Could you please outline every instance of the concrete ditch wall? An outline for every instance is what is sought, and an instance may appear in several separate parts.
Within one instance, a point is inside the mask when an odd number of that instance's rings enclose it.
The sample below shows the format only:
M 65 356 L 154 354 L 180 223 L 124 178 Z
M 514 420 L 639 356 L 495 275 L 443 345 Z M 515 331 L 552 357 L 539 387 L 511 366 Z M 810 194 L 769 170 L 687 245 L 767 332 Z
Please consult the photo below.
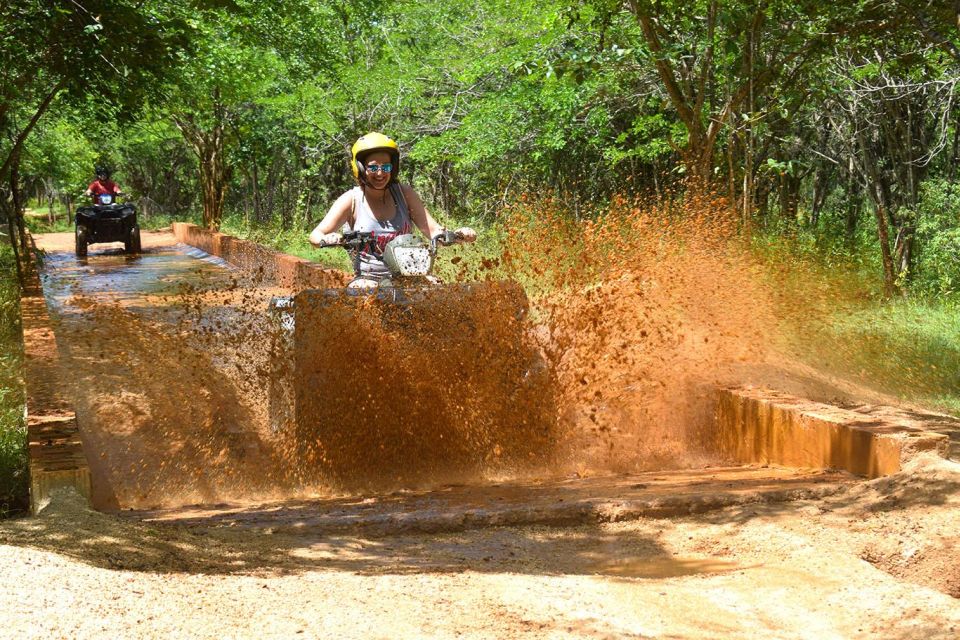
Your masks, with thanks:
M 27 269 L 26 285 L 21 300 L 21 310 L 24 339 L 24 375 L 26 383 L 27 422 L 31 512 L 35 514 L 48 502 L 51 492 L 62 487 L 73 487 L 90 502 L 92 493 L 90 469 L 83 448 L 73 407 L 66 396 L 58 349 L 40 282 L 33 238 L 28 237 L 30 248 L 28 253 L 31 259 Z
M 253 275 L 256 280 L 290 289 L 295 292 L 307 289 L 324 289 L 344 286 L 351 278 L 342 271 L 324 268 L 307 260 L 279 252 L 254 242 L 244 240 L 225 234 L 208 230 L 193 224 L 177 222 L 173 224 L 173 231 L 178 241 L 200 249 L 225 261 Z
M 943 432 L 960 430 L 960 421 L 942 415 L 885 407 L 863 405 L 852 408 L 843 408 L 809 401 L 782 393 L 764 389 L 737 388 L 721 390 L 718 397 L 717 420 L 720 452 L 738 462 L 782 465 L 791 467 L 842 470 L 870 478 L 896 473 L 906 461 L 919 452 L 933 451 L 946 458 L 950 447 L 950 437 Z

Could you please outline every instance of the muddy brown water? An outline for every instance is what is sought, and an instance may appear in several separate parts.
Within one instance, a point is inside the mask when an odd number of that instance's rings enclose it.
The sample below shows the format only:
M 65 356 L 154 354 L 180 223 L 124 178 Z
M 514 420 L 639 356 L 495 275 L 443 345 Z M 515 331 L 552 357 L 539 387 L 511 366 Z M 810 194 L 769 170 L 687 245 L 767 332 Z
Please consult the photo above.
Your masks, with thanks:
M 294 343 L 267 314 L 270 296 L 289 293 L 255 281 L 227 264 L 164 237 L 145 238 L 147 250 L 137 257 L 96 245 L 86 259 L 75 258 L 63 237 L 39 239 L 49 249 L 42 278 L 93 475 L 96 505 L 101 508 L 166 508 L 192 504 L 245 503 L 402 489 L 422 490 L 450 483 L 482 483 L 703 467 L 719 462 L 711 452 L 712 389 L 736 378 L 736 366 L 763 356 L 768 339 L 762 290 L 754 286 L 746 268 L 723 250 L 690 244 L 643 259 L 638 268 L 615 261 L 598 268 L 610 251 L 576 244 L 577 260 L 555 259 L 552 267 L 537 272 L 537 250 L 526 263 L 533 276 L 503 261 L 484 261 L 479 272 L 460 274 L 466 281 L 487 282 L 469 294 L 452 289 L 404 309 L 372 300 L 317 306 L 302 298 Z M 282 378 L 299 413 L 279 422 L 275 391 Z M 529 309 L 499 284 L 511 277 L 510 268 L 532 294 Z M 540 291 L 544 273 L 562 280 Z M 568 261 L 563 277 L 553 272 Z
M 277 425 L 274 389 L 277 375 L 289 375 L 296 353 L 276 350 L 283 333 L 267 312 L 270 297 L 287 292 L 255 282 L 229 265 L 186 246 L 159 245 L 133 257 L 108 247 L 81 259 L 66 251 L 50 251 L 45 258 L 43 281 L 77 414 L 93 475 L 95 505 L 108 509 L 171 507 L 186 504 L 278 500 L 351 491 L 375 491 L 548 474 L 545 463 L 555 460 L 555 438 L 546 419 L 532 425 L 530 416 L 552 405 L 517 402 L 515 391 L 503 398 L 506 363 L 521 377 L 515 349 L 486 318 L 489 297 L 474 302 L 470 324 L 484 327 L 485 340 L 471 351 L 445 348 L 435 337 L 445 315 L 440 308 L 435 321 L 423 312 L 419 323 L 411 323 L 409 314 L 385 323 L 382 309 L 371 309 L 350 317 L 346 326 L 322 318 L 328 342 L 298 358 L 321 363 L 306 373 L 326 372 L 317 385 L 297 381 L 308 412 L 299 429 Z
M 47 253 L 43 278 L 45 293 L 54 318 L 64 371 L 63 379 L 70 386 L 93 477 L 95 505 L 102 508 L 126 508 L 275 496 L 286 476 L 275 460 L 274 444 L 263 438 L 263 400 L 254 367 L 262 357 L 262 312 L 271 291 L 242 280 L 237 273 L 216 260 L 190 256 L 186 247 L 158 246 L 139 256 L 127 256 L 116 250 L 99 250 L 82 260 L 67 252 Z

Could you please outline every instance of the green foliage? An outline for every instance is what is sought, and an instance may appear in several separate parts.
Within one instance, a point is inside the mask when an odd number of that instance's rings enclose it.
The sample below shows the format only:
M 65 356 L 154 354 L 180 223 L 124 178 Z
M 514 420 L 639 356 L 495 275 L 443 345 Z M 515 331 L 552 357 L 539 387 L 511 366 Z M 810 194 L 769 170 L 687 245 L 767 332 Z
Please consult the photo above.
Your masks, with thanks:
M 161 78 L 171 71 L 178 52 L 187 47 L 190 30 L 186 22 L 174 15 L 178 3 L 161 0 L 149 1 L 87 0 L 83 3 L 4 3 L 0 9 L 0 109 L 0 130 L 5 134 L 0 143 L 0 158 L 6 171 L 12 159 L 16 143 L 29 134 L 32 122 L 54 104 L 61 108 L 69 104 L 92 111 L 125 117 L 137 112 L 146 99 L 154 94 Z
M 931 302 L 898 301 L 875 306 L 868 306 L 839 314 L 830 325 L 825 326 L 817 350 L 831 370 L 844 372 L 865 383 L 910 401 L 925 402 L 960 414 L 960 378 L 956 375 L 960 368 L 960 309 L 954 305 Z
M 21 170 L 24 174 L 43 177 L 52 191 L 66 193 L 76 197 L 80 196 L 91 179 L 94 165 L 98 152 L 96 148 L 86 137 L 81 126 L 76 120 L 68 118 L 48 118 L 39 125 L 26 145 Z
M 51 225 L 46 215 L 27 215 L 25 219 L 27 229 L 32 233 L 38 234 L 47 233 L 70 232 L 74 231 L 74 222 L 60 205 L 55 205 L 54 209 L 55 213 L 55 219 Z M 41 203 L 42 211 L 46 211 L 46 207 L 45 203 Z
M 169 119 L 151 110 L 126 130 L 110 137 L 108 143 L 112 153 L 117 156 L 120 169 L 117 179 L 122 189 L 133 197 L 140 209 L 141 226 L 153 228 L 163 225 L 154 216 L 170 219 L 186 217 L 197 204 L 198 180 L 196 174 L 196 163 L 185 141 Z
M 306 234 L 299 230 L 273 230 L 249 226 L 241 217 L 233 216 L 225 219 L 222 228 L 225 233 L 256 242 L 288 254 L 304 258 L 321 264 L 329 268 L 344 270 L 352 273 L 353 267 L 345 251 L 338 249 L 319 249 L 309 244 Z
M 52 78 L 67 72 L 63 56 L 85 46 L 76 56 L 69 99 L 54 104 L 54 117 L 40 124 L 23 160 L 24 182 L 83 187 L 91 154 L 115 164 L 118 178 L 152 216 L 197 217 L 205 191 L 199 168 L 221 160 L 225 222 L 249 234 L 279 239 L 304 255 L 316 256 L 299 238 L 321 218 L 335 197 L 352 184 L 346 153 L 357 136 L 381 129 L 400 142 L 404 157 L 401 179 L 414 184 L 437 217 L 493 222 L 506 203 L 525 192 L 558 198 L 577 219 L 602 209 L 615 194 L 668 193 L 705 157 L 707 176 L 736 203 L 752 188 L 752 228 L 760 245 L 783 235 L 831 270 L 883 273 L 871 194 L 877 193 L 863 159 L 874 156 L 893 238 L 916 222 L 913 261 L 901 282 L 916 294 L 954 296 L 958 218 L 951 218 L 953 169 L 946 128 L 960 67 L 949 11 L 892 0 L 732 2 L 513 0 L 426 2 L 420 0 L 262 3 L 254 0 L 83 4 L 96 18 L 78 20 L 76 6 L 54 15 L 45 5 L 11 6 L 0 15 L 11 26 L 0 88 L 8 106 L 17 82 L 30 80 L 23 102 L 33 105 Z M 123 43 L 107 35 L 153 24 L 144 37 Z M 5 117 L 13 132 L 31 111 L 13 109 Z M 45 53 L 44 42 L 57 42 L 65 50 Z M 909 185 L 929 182 L 918 199 Z M 914 115 L 909 127 L 902 126 L 905 112 Z M 120 76 L 125 91 L 113 91 Z
M 920 202 L 918 206 L 916 226 L 916 241 L 919 248 L 919 255 L 916 261 L 914 284 L 918 290 L 929 295 L 937 295 L 960 300 L 960 184 L 941 180 L 931 180 L 922 185 Z
M 26 428 L 24 422 L 24 390 L 22 376 L 22 335 L 20 326 L 19 291 L 10 251 L 5 242 L 0 247 L 0 518 L 12 513 L 25 510 L 27 506 L 28 485 L 26 443 Z

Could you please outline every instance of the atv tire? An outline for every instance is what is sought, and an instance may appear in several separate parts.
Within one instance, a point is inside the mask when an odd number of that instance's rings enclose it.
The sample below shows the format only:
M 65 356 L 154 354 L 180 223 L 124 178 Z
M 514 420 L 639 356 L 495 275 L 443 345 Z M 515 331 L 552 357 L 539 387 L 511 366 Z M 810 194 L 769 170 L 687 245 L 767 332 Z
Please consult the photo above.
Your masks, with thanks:
M 87 229 L 81 225 L 77 225 L 75 229 L 75 252 L 76 256 L 81 257 L 87 256 L 87 250 L 89 242 L 89 234 Z
M 124 242 L 125 252 L 129 254 L 131 253 L 140 254 L 142 245 L 141 246 L 140 230 L 138 226 L 134 225 L 128 233 L 127 239 Z

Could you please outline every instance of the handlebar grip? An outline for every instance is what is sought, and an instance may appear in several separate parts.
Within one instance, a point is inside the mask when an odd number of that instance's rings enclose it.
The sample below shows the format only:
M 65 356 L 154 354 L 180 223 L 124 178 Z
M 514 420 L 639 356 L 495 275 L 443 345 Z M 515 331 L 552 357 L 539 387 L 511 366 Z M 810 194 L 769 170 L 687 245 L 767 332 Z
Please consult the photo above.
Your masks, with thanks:
M 445 246 L 451 245 L 463 240 L 464 236 L 458 231 L 445 230 L 433 237 L 433 241 L 437 244 Z
M 341 234 L 341 238 L 339 243 L 330 246 L 336 246 L 351 250 L 359 250 L 369 243 L 375 241 L 375 234 L 372 232 L 351 231 Z

